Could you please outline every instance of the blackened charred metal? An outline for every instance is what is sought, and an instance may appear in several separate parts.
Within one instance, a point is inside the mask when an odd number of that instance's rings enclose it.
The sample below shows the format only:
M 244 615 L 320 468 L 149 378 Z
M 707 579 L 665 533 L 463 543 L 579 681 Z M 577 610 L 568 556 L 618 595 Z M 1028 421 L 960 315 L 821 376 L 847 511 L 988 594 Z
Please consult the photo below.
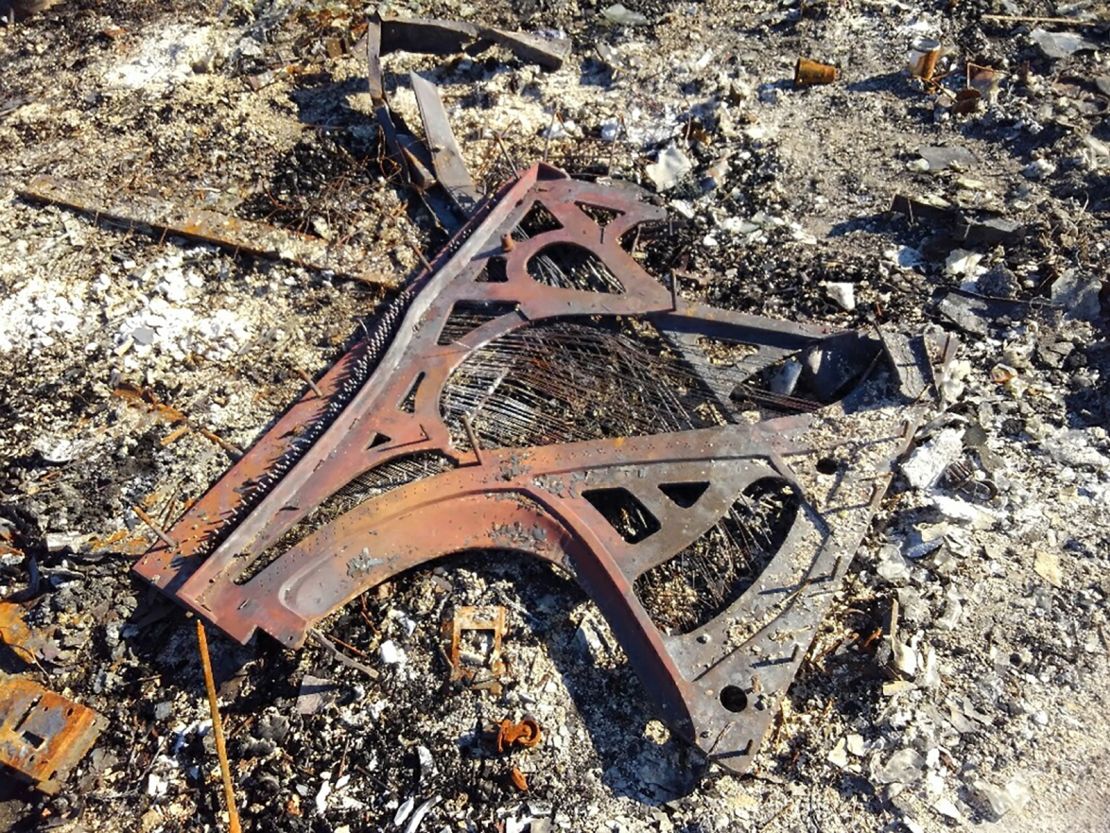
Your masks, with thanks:
M 530 61 L 550 70 L 559 69 L 571 51 L 571 42 L 565 38 L 548 39 L 529 34 L 476 25 L 463 21 L 410 18 L 403 18 L 385 13 L 370 21 L 381 26 L 381 54 L 399 51 L 427 54 L 447 55 L 467 51 L 480 51 L 495 43 L 504 46 L 522 60 Z
M 540 164 L 487 200 L 424 273 L 383 310 L 375 328 L 336 364 L 168 531 L 177 548 L 158 543 L 136 564 L 135 572 L 240 642 L 261 629 L 288 646 L 300 646 L 311 626 L 366 590 L 409 568 L 461 550 L 525 552 L 558 565 L 575 577 L 602 611 L 661 714 L 675 731 L 722 765 L 739 773 L 749 766 L 891 478 L 891 467 L 928 407 L 901 372 L 931 360 L 921 339 L 910 339 L 886 363 L 880 339 L 723 310 L 673 297 L 625 247 L 642 224 L 665 218 L 636 191 L 572 180 Z M 699 583 L 699 570 L 723 579 Z

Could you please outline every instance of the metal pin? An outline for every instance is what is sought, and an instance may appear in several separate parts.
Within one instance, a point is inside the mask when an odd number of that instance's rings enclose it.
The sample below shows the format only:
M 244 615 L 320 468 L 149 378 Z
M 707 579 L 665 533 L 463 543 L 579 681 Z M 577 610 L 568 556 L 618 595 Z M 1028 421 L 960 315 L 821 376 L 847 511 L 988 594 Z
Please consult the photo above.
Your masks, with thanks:
M 301 369 L 297 369 L 296 372 L 299 377 L 306 383 L 317 397 L 322 399 L 326 396 L 319 387 L 307 373 Z
M 156 521 L 137 504 L 131 508 L 135 513 L 154 533 L 160 540 L 168 546 L 174 549 L 178 548 L 178 543 L 160 528 Z
M 474 451 L 478 466 L 484 465 L 484 460 L 481 448 L 473 428 L 469 415 L 463 414 L 463 423 L 470 443 Z

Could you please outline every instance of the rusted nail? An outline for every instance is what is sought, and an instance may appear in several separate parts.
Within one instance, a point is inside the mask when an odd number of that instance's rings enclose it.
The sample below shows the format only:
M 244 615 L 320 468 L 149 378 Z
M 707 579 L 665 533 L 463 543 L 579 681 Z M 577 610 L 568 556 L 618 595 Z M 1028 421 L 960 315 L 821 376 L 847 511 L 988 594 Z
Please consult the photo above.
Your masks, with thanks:
M 243 450 L 236 445 L 222 438 L 213 432 L 207 429 L 201 428 L 199 430 L 201 434 L 233 455 L 239 456 L 243 456 Z
M 542 740 L 542 733 L 537 721 L 532 716 L 525 716 L 519 723 L 515 723 L 511 720 L 506 718 L 499 725 L 496 741 L 497 751 L 502 754 L 515 746 L 530 748 L 537 746 Z
M 174 429 L 161 440 L 160 444 L 165 447 L 175 442 L 187 433 L 190 429 L 189 425 L 183 424 Z
M 478 466 L 484 465 L 484 461 L 480 444 L 474 431 L 469 415 L 463 415 L 463 423 L 469 441 L 474 451 Z
M 799 88 L 817 85 L 832 84 L 837 78 L 840 72 L 836 67 L 806 58 L 799 58 L 796 64 L 794 79 L 794 87 Z
M 410 247 L 417 256 L 426 270 L 431 270 L 431 265 L 423 251 L 419 247 L 414 244 L 410 244 Z
M 311 376 L 301 369 L 297 369 L 296 372 L 299 377 L 306 383 L 317 397 L 322 399 L 325 395 L 319 387 L 313 380 Z
M 178 543 L 161 529 L 155 520 L 138 505 L 134 505 L 132 509 L 135 513 L 155 534 L 161 541 L 171 548 L 175 549 L 178 547 Z

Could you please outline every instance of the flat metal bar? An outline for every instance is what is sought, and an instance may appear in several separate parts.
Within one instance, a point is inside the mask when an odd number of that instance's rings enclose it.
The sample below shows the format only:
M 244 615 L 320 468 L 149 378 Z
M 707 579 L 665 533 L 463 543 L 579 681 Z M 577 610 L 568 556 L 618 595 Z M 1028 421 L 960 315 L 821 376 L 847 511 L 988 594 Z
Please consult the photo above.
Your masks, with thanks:
M 819 339 L 825 338 L 838 331 L 823 326 L 784 321 L 712 307 L 704 304 L 682 302 L 681 298 L 677 309 L 673 311 L 654 313 L 650 316 L 653 322 L 662 329 L 674 332 L 697 334 L 739 343 L 748 343 L 795 350 L 800 349 Z
M 198 208 L 184 209 L 170 202 L 152 196 L 128 194 L 126 199 L 103 198 L 85 184 L 46 175 L 37 175 L 17 193 L 24 198 L 62 206 L 91 215 L 97 220 L 105 219 L 134 228 L 147 228 L 253 255 L 282 260 L 312 269 L 333 271 L 367 283 L 397 287 L 397 276 L 365 271 L 363 253 L 341 245 L 334 245 L 320 239 L 256 221 L 244 220 L 207 209 Z
M 436 176 L 452 200 L 466 216 L 471 214 L 481 197 L 467 169 L 459 146 L 451 129 L 447 114 L 435 85 L 413 72 L 410 76 L 411 85 L 416 97 L 425 132 L 426 141 L 432 155 L 432 161 Z
M 560 69 L 571 51 L 572 45 L 568 38 L 547 39 L 526 33 L 509 31 L 490 27 L 480 29 L 481 37 L 495 42 L 509 49 L 517 57 L 551 70 Z
M 381 14 L 381 51 L 383 55 L 395 51 L 401 51 L 419 54 L 430 54 L 447 55 L 460 53 L 478 37 L 478 27 L 465 22 L 424 18 L 399 18 L 388 14 Z
M 377 105 L 383 104 L 385 100 L 384 82 L 381 61 L 381 27 L 379 21 L 375 19 L 370 19 L 365 37 L 367 50 L 369 91 L 373 102 Z

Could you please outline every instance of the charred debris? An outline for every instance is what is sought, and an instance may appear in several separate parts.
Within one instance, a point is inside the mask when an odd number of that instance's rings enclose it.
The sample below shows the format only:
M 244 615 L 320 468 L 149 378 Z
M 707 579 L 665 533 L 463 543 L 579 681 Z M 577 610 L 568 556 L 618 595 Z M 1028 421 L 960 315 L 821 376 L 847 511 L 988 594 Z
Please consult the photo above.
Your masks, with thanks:
M 922 171 L 953 171 L 964 180 L 955 198 L 898 193 L 887 215 L 935 229 L 929 244 L 950 250 L 945 268 L 964 282 L 933 300 L 945 328 L 900 325 L 876 307 L 854 327 L 826 326 L 739 311 L 684 289 L 714 282 L 674 249 L 674 218 L 689 213 L 689 198 L 660 198 L 688 186 L 695 163 L 679 143 L 662 148 L 644 173 L 655 191 L 602 176 L 574 177 L 543 159 L 522 167 L 501 147 L 512 174 L 494 186 L 472 177 L 436 85 L 414 71 L 407 78 L 421 125 L 409 125 L 391 102 L 382 60 L 389 54 L 476 55 L 494 45 L 524 62 L 557 71 L 573 52 L 566 36 L 379 12 L 364 20 L 320 18 L 324 54 L 364 57 L 381 173 L 430 219 L 445 245 L 415 253 L 421 264 L 411 275 L 369 267 L 359 244 L 157 193 L 125 189 L 110 195 L 75 179 L 39 173 L 17 187 L 27 205 L 56 205 L 118 230 L 210 245 L 234 255 L 271 259 L 369 286 L 382 297 L 325 370 L 296 369 L 300 393 L 241 448 L 145 386 L 116 379 L 113 395 L 168 429 L 163 447 L 195 434 L 223 454 L 227 469 L 194 498 L 131 507 L 135 528 L 110 540 L 38 540 L 29 517 L 10 512 L 0 527 L 4 563 L 26 563 L 30 580 L 0 603 L 5 675 L 0 681 L 0 763 L 11 776 L 45 794 L 57 795 L 83 766 L 97 767 L 96 745 L 110 718 L 49 688 L 50 669 L 64 653 L 65 624 L 36 625 L 40 555 L 64 553 L 117 567 L 106 553 L 125 554 L 149 622 L 184 614 L 195 619 L 196 655 L 208 701 L 209 720 L 178 735 L 210 738 L 223 792 L 205 803 L 231 831 L 240 830 L 235 742 L 229 751 L 209 643 L 259 645 L 277 654 L 311 644 L 368 688 L 410 661 L 398 640 L 381 638 L 372 653 L 346 641 L 333 626 L 352 617 L 374 631 L 365 596 L 388 591 L 399 576 L 461 553 L 480 553 L 513 581 L 531 580 L 521 561 L 530 556 L 577 584 L 602 617 L 575 632 L 589 656 L 622 655 L 642 683 L 637 693 L 681 752 L 687 792 L 703 776 L 744 775 L 782 725 L 792 685 L 853 565 L 895 478 L 931 500 L 943 521 L 921 527 L 904 548 L 879 547 L 877 574 L 896 583 L 965 542 L 958 525 L 987 528 L 1001 491 L 997 460 L 973 427 L 953 428 L 947 411 L 963 395 L 968 371 L 955 332 L 982 338 L 1002 323 L 1100 318 L 1103 287 L 1069 270 L 1054 277 L 1040 298 L 1019 297 L 1004 266 L 980 267 L 982 248 L 1018 245 L 1043 228 L 1007 217 L 975 196 L 974 156 L 955 147 L 922 146 L 912 164 Z M 563 734 L 507 695 L 531 671 L 515 661 L 505 604 L 441 606 L 434 614 L 442 691 L 468 690 L 488 704 L 470 754 L 496 762 L 482 777 L 525 800 L 543 771 L 523 763 L 531 752 Z M 1011 71 L 962 59 L 932 38 L 911 40 L 904 70 L 906 89 L 931 101 L 939 119 L 972 117 L 993 104 Z M 935 652 L 899 628 L 920 615 L 921 598 L 905 585 L 875 631 L 858 639 L 886 676 L 884 696 L 939 685 Z M 845 772 L 874 748 L 869 774 L 876 785 L 913 783 L 935 766 L 926 749 L 887 750 L 851 733 L 827 754 Z M 1094 41 L 1065 30 L 1106 31 L 1098 21 L 995 16 L 993 25 L 1031 23 L 1033 43 L 1052 61 L 1096 48 Z M 970 803 L 996 818 L 1024 805 L 1029 792 L 1020 780 L 999 787 L 969 777 Z M 408 831 L 428 829 L 444 796 L 433 791 L 393 802 L 385 824 Z M 296 818 L 331 806 L 353 777 L 342 765 L 280 811 Z M 289 703 L 305 718 L 335 707 L 341 695 L 329 677 L 305 674 Z M 843 67 L 802 55 L 794 66 L 795 89 L 847 83 Z M 534 799 L 499 829 L 549 830 L 559 815 Z M 834 308 L 851 312 L 859 306 L 853 283 L 826 281 L 818 290 Z M 1058 556 L 1039 551 L 1033 570 L 1053 587 L 1062 583 Z M 438 766 L 427 746 L 413 745 L 421 782 L 434 783 Z M 256 93 L 292 69 L 267 67 L 244 76 Z M 154 796 L 165 751 L 134 773 Z M 621 5 L 603 12 L 612 25 L 641 26 L 647 19 Z M 759 213 L 730 231 L 757 236 L 777 224 Z M 1021 385 L 1013 359 L 990 370 L 997 385 Z M 952 821 L 963 819 L 957 805 L 932 791 L 934 813 Z M 1082 440 L 1059 440 L 1063 458 L 1083 459 Z M 951 592 L 943 616 L 958 623 L 961 596 Z M 271 710 L 264 745 L 285 736 Z M 51 4 L 16 4 L 12 15 L 45 12 Z M 391 614 L 411 636 L 417 623 L 395 608 Z M 1104 140 L 1086 140 L 1091 157 L 1107 156 Z M 1050 165 L 1032 162 L 1023 173 L 1035 181 Z M 953 725 L 980 719 L 969 703 Z M 342 807 L 356 813 L 366 805 L 343 796 Z M 905 826 L 921 828 L 907 805 Z

